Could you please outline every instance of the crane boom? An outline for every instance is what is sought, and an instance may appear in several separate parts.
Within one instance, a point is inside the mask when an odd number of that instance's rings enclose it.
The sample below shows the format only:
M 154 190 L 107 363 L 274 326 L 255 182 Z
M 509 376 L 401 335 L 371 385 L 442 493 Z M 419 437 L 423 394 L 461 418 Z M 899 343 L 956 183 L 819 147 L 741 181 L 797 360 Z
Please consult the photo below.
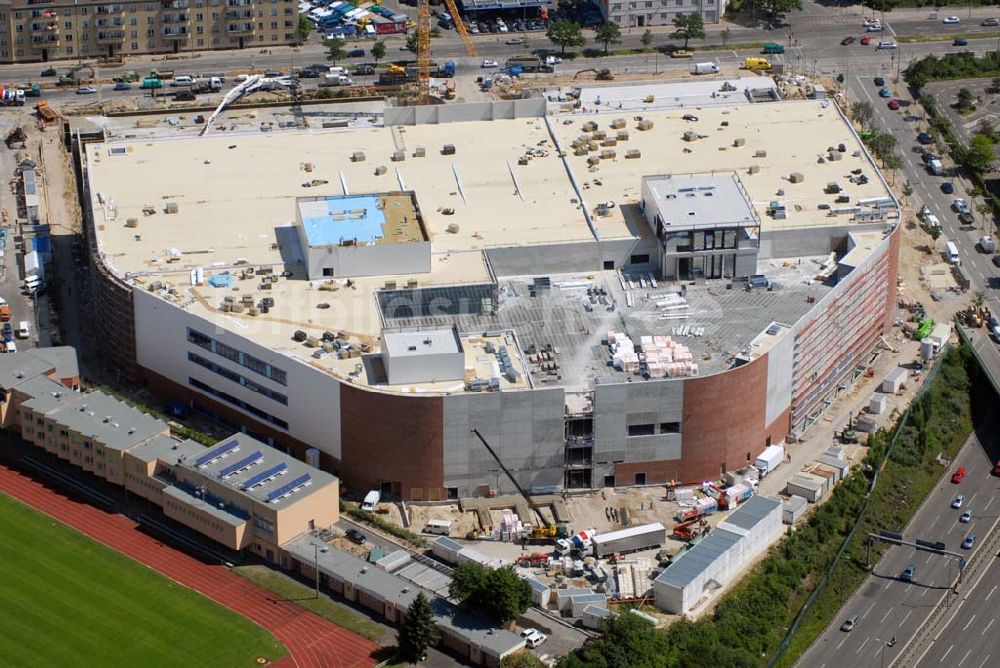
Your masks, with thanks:
M 477 54 L 475 47 L 468 32 L 464 21 L 460 20 L 455 0 L 445 0 L 445 3 L 453 19 L 456 31 L 459 35 L 465 47 L 466 52 L 469 57 L 475 57 Z
M 496 462 L 501 469 L 511 481 L 520 494 L 525 500 L 528 505 L 529 509 L 535 512 L 544 528 L 552 526 L 527 492 L 511 472 L 504 464 L 499 456 L 477 429 L 471 429 L 472 432 L 478 439 Z
M 429 0 L 418 0 L 417 25 L 417 55 L 418 77 L 418 99 L 421 104 L 427 104 L 429 99 L 430 77 L 430 17 Z

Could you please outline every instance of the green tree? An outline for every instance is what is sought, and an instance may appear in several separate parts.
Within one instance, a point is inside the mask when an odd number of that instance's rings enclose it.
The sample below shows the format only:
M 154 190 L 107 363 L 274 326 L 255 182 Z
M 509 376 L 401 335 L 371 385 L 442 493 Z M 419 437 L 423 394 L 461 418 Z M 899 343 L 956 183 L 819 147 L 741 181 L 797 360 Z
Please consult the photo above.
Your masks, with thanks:
M 558 665 L 562 668 L 604 667 L 609 668 L 657 668 L 670 665 L 677 665 L 677 651 L 668 643 L 666 635 L 655 630 L 651 624 L 636 615 L 624 613 L 606 621 L 602 629 L 602 635 L 586 644 L 583 648 L 563 658 Z M 698 655 L 688 653 L 687 657 L 691 658 Z
M 651 30 L 647 28 L 642 35 L 640 41 L 642 45 L 644 51 L 648 49 L 652 45 L 654 38 L 653 34 Z
M 523 651 L 518 653 L 506 656 L 501 661 L 500 668 L 545 668 L 546 664 L 534 654 L 526 651 Z
M 728 28 L 726 28 L 720 32 L 720 36 L 722 43 L 724 49 L 728 47 L 728 42 L 731 37 L 731 30 Z
M 405 45 L 407 50 L 413 53 L 416 53 L 418 48 L 418 36 L 416 31 L 411 31 L 407 36 Z
M 700 14 L 691 13 L 693 14 L 679 14 L 673 20 L 675 31 L 670 35 L 671 39 L 684 39 L 684 44 L 683 48 L 688 49 L 689 40 L 694 39 L 702 39 L 706 36 L 703 21 Z
M 405 618 L 399 629 L 399 648 L 402 658 L 412 663 L 417 663 L 424 660 L 427 648 L 436 644 L 439 639 L 439 632 L 434 622 L 432 612 L 428 601 L 424 593 L 420 592 L 410 605 Z
M 608 47 L 609 43 L 619 43 L 621 40 L 621 34 L 619 26 L 613 22 L 607 22 L 597 27 L 595 31 L 595 41 L 603 43 L 604 47 L 604 55 L 608 55 Z
M 298 33 L 299 42 L 302 43 L 306 41 L 313 29 L 313 23 L 303 14 L 299 14 Z
M 565 56 L 565 51 L 567 47 L 574 47 L 583 46 L 586 42 L 579 25 L 574 22 L 567 19 L 561 19 L 550 26 L 546 34 L 550 41 L 561 48 L 561 54 Z
M 964 152 L 964 164 L 971 170 L 978 173 L 982 173 L 988 171 L 990 166 L 994 160 L 993 145 L 989 136 L 982 134 L 977 134 L 970 140 L 968 148 Z
M 377 65 L 379 60 L 385 57 L 387 50 L 385 40 L 376 40 L 373 44 L 370 50 L 371 55 Z
M 343 39 L 325 39 L 323 43 L 327 51 L 326 59 L 332 62 L 336 65 L 336 62 L 346 57 L 346 51 Z
M 963 113 L 974 109 L 973 102 L 974 98 L 970 90 L 966 86 L 959 89 L 957 96 L 957 110 Z
M 875 112 L 871 104 L 863 101 L 859 101 L 851 104 L 850 108 L 852 117 L 860 125 L 863 130 L 867 129 L 873 121 Z
M 519 576 L 511 566 L 491 569 L 475 562 L 460 565 L 455 571 L 449 589 L 451 596 L 459 600 L 464 606 L 484 612 L 502 626 L 525 611 L 531 605 L 531 591 L 529 583 Z

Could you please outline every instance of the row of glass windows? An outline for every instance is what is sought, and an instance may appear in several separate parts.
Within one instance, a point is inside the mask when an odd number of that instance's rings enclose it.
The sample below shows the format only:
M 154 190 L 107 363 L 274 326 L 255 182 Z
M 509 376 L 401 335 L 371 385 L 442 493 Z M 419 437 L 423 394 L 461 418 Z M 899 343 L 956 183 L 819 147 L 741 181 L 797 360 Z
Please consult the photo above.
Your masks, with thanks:
M 220 342 L 194 329 L 188 328 L 187 334 L 188 341 L 220 356 L 247 368 L 282 385 L 287 385 L 287 374 L 284 370 L 274 367 L 259 359 Z
M 199 365 L 233 382 L 284 405 L 288 405 L 288 399 L 286 395 L 270 389 L 252 381 L 244 376 L 219 365 L 195 353 L 189 352 L 188 357 L 189 361 Z
M 222 391 L 212 387 L 201 381 L 189 376 L 189 385 L 222 400 L 227 403 L 243 410 L 259 418 L 284 430 L 288 431 L 288 423 L 285 421 L 231 395 Z

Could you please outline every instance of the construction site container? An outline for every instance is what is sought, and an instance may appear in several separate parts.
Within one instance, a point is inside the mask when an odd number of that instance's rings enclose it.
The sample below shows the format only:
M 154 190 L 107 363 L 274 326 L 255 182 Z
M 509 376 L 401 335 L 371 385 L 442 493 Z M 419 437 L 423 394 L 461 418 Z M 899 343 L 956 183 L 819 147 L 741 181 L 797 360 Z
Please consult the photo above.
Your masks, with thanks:
M 570 609 L 572 618 L 581 617 L 585 608 L 595 606 L 601 607 L 607 605 L 607 596 L 603 593 L 592 592 L 586 594 L 578 595 L 571 597 Z
M 869 412 L 876 415 L 881 415 L 886 410 L 888 402 L 888 395 L 877 392 L 872 394 L 869 400 L 868 407 Z M 883 386 L 889 381 L 883 381 Z
M 790 499 L 784 502 L 782 512 L 782 520 L 785 525 L 791 525 L 800 518 L 805 511 L 808 503 L 806 499 L 800 496 L 791 496 Z
M 662 545 L 666 537 L 666 530 L 663 524 L 658 522 L 597 535 L 593 539 L 595 556 L 601 558 L 616 553 L 625 553 L 648 549 Z
M 786 486 L 786 493 L 790 496 L 800 496 L 804 498 L 809 502 L 814 503 L 818 501 L 823 497 L 826 484 L 826 480 L 810 473 L 797 473 L 790 478 Z
M 838 471 L 838 480 L 841 480 L 846 477 L 850 469 L 850 463 L 845 459 L 824 454 L 819 457 L 817 461 Z
M 865 415 L 863 414 L 858 416 L 855 422 L 855 430 L 864 433 L 873 433 L 878 427 L 878 422 L 876 417 L 872 415 Z
M 438 520 L 433 519 L 428 520 L 423 530 L 426 533 L 436 534 L 444 536 L 450 535 L 453 524 L 453 522 L 449 520 Z
M 458 563 L 458 553 L 462 550 L 464 546 L 449 538 L 445 537 L 440 537 L 433 541 L 431 548 L 432 554 L 446 562 L 453 565 Z
M 549 586 L 531 577 L 526 577 L 525 579 L 531 587 L 531 595 L 533 604 L 542 608 L 546 608 L 549 603 L 551 590 Z
M 755 465 L 762 478 L 779 466 L 785 458 L 785 453 L 783 445 L 770 445 L 756 458 Z
M 572 598 L 578 596 L 587 596 L 593 593 L 591 589 L 587 588 L 569 588 L 567 589 L 560 589 L 556 591 L 556 604 L 558 609 L 561 613 L 572 610 Z
M 596 630 L 600 630 L 605 621 L 618 615 L 604 607 L 593 605 L 587 605 L 582 612 L 582 623 L 585 628 Z
M 881 392 L 887 394 L 895 394 L 905 387 L 907 376 L 907 369 L 900 367 L 896 367 L 886 376 L 881 385 Z

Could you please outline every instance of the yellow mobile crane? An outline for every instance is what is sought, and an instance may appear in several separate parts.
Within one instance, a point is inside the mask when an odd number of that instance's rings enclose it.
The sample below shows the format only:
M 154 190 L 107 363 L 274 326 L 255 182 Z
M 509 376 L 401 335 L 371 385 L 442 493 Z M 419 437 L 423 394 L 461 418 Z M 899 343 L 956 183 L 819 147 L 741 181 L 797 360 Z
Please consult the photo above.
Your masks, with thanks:
M 430 15 L 429 0 L 418 0 L 417 29 L 418 98 L 420 104 L 427 104 L 429 99 L 430 85 Z M 448 10 L 452 17 L 456 29 L 464 45 L 468 56 L 473 57 L 477 55 L 475 47 L 467 30 L 464 22 L 460 19 L 457 7 L 454 0 L 444 0 Z

